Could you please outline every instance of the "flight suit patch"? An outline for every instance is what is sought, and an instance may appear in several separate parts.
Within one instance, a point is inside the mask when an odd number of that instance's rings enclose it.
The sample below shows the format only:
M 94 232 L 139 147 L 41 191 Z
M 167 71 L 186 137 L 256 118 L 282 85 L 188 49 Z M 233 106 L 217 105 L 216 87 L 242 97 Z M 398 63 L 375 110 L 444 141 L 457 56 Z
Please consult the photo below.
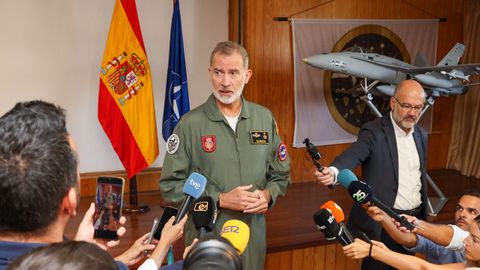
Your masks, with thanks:
M 288 153 L 287 155 L 287 148 L 285 144 L 283 143 L 281 143 L 278 148 L 277 153 L 278 151 L 278 157 L 280 161 L 284 161 L 287 157 Z
M 174 154 L 178 149 L 180 142 L 179 138 L 177 134 L 172 134 L 167 140 L 166 145 L 167 153 L 170 154 Z
M 252 144 L 268 144 L 269 142 L 269 137 L 268 132 L 264 131 L 250 131 L 251 141 Z
M 203 148 L 205 152 L 210 153 L 216 150 L 216 136 L 214 135 L 207 135 L 201 137 L 202 144 L 202 148 Z

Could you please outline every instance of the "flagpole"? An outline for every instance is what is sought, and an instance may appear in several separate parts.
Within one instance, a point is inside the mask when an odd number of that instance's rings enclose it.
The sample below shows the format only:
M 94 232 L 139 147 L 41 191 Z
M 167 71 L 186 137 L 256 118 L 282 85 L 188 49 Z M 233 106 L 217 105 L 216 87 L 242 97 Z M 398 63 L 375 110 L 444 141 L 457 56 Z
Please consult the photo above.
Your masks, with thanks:
M 144 213 L 149 212 L 150 208 L 147 204 L 143 204 L 139 205 L 138 202 L 137 183 L 136 179 L 136 175 L 134 175 L 129 181 L 129 186 L 130 190 L 129 197 L 129 202 L 131 202 L 127 205 L 124 205 L 123 211 L 126 213 Z

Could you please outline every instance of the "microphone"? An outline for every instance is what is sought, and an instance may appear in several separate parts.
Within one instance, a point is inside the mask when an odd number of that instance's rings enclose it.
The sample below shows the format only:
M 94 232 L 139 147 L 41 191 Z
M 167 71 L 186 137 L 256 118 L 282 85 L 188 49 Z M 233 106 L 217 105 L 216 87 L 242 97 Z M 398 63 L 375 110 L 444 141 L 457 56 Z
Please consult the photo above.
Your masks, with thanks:
M 177 215 L 173 224 L 177 224 L 185 215 L 190 207 L 192 203 L 193 198 L 198 199 L 202 194 L 206 186 L 207 181 L 205 177 L 199 173 L 193 172 L 187 179 L 184 185 L 183 192 L 186 196 L 180 207 Z
M 315 166 L 317 167 L 318 171 L 322 171 L 323 170 L 323 166 L 318 162 L 322 157 L 321 153 L 318 150 L 310 141 L 309 138 L 305 138 L 303 142 L 304 143 L 311 158 Z M 331 184 L 327 186 L 331 189 L 333 189 L 333 184 Z
M 213 199 L 209 196 L 205 196 L 195 200 L 191 215 L 193 222 L 195 226 L 199 232 L 199 238 L 203 237 L 207 232 L 211 232 L 213 230 L 216 218 L 216 205 Z
M 348 189 L 348 191 L 352 197 L 357 203 L 364 204 L 369 202 L 381 209 L 398 222 L 409 230 L 413 230 L 415 227 L 412 223 L 408 222 L 406 218 L 398 214 L 389 207 L 375 197 L 373 190 L 369 185 L 363 182 L 359 181 L 353 172 L 347 169 L 342 169 L 339 173 L 337 179 L 342 186 Z
M 250 235 L 250 230 L 247 224 L 242 221 L 234 219 L 232 219 L 225 222 L 222 228 L 220 236 L 228 240 L 232 245 L 237 250 L 240 255 L 244 252 L 248 244 Z
M 335 239 L 339 241 L 342 246 L 349 245 L 352 241 L 350 233 L 346 231 L 343 227 L 338 224 L 331 212 L 327 209 L 321 209 L 315 213 L 313 217 L 315 223 L 318 229 L 323 232 L 327 240 L 333 240 Z
M 348 238 L 350 242 L 353 242 L 353 238 L 351 234 L 348 230 L 344 222 L 343 222 L 345 219 L 345 215 L 343 211 L 339 205 L 334 202 L 330 200 L 329 200 L 321 206 L 321 209 L 326 209 L 330 211 L 335 219 L 335 220 L 343 230 L 345 234 L 345 237 Z

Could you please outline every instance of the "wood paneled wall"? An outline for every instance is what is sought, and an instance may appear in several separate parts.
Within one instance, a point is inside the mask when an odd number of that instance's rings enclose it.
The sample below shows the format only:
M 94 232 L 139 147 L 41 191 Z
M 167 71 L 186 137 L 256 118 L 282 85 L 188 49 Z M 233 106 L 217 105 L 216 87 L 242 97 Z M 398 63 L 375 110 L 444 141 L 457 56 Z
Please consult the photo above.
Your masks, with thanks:
M 305 154 L 305 149 L 296 149 L 291 147 L 294 133 L 294 85 L 291 28 L 289 22 L 273 21 L 274 17 L 288 17 L 296 13 L 295 18 L 352 19 L 409 19 L 446 18 L 448 22 L 440 22 L 439 29 L 437 60 L 441 59 L 456 42 L 463 42 L 463 1 L 437 0 L 354 0 L 299 0 L 295 1 L 287 0 L 244 0 L 244 44 L 250 55 L 250 66 L 253 71 L 253 76 L 245 90 L 246 98 L 263 105 L 272 110 L 277 120 L 281 135 L 289 147 L 290 155 L 292 159 L 292 178 L 294 182 L 311 181 L 313 168 L 309 159 Z M 437 98 L 434 108 L 433 128 L 429 138 L 429 169 L 445 168 L 450 137 L 455 97 Z M 319 148 L 323 155 L 322 163 L 328 164 L 349 145 L 337 145 L 323 146 Z M 230 0 L 231 6 L 237 6 L 237 0 Z M 237 33 L 231 33 L 231 38 L 236 37 Z
M 446 18 L 448 22 L 440 22 L 439 27 L 437 61 L 441 59 L 455 43 L 463 41 L 463 1 L 438 0 L 298 0 L 244 0 L 244 31 L 243 36 L 244 44 L 250 56 L 250 66 L 253 71 L 253 76 L 244 92 L 247 99 L 263 105 L 272 110 L 277 120 L 281 135 L 289 149 L 292 160 L 292 180 L 296 182 L 311 181 L 314 169 L 304 148 L 296 149 L 291 147 L 294 133 L 294 84 L 291 27 L 289 22 L 273 21 L 274 17 L 316 18 L 331 19 L 406 19 Z M 288 269 L 359 269 L 359 262 L 346 259 L 339 245 L 332 244 L 310 248 L 300 249 L 267 254 L 266 270 Z M 450 138 L 455 97 L 438 98 L 434 107 L 432 131 L 429 137 L 429 150 L 428 163 L 429 169 L 445 168 Z M 346 144 L 323 146 L 319 148 L 323 155 L 322 163 L 327 165 L 349 145 Z M 238 35 L 235 22 L 230 21 L 230 38 L 234 40 Z M 238 7 L 238 0 L 230 0 L 230 7 Z M 230 15 L 230 20 L 237 18 Z

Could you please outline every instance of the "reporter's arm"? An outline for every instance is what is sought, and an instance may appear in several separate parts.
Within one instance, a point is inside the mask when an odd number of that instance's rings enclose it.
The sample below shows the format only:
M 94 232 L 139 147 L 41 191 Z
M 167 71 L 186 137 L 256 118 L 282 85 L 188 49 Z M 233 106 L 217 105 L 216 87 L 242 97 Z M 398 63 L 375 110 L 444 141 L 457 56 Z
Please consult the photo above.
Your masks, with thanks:
M 120 255 L 116 257 L 115 258 L 116 261 L 119 261 L 129 266 L 133 265 L 140 261 L 143 257 L 144 252 L 147 251 L 152 250 L 156 247 L 154 245 L 146 243 L 146 241 L 151 233 L 147 233 L 137 239 L 131 247 Z
M 403 245 L 408 248 L 416 247 L 418 243 L 418 238 L 414 233 L 401 231 L 399 230 L 392 219 L 382 210 L 375 206 L 370 206 L 367 210 L 368 215 L 375 221 L 379 223 L 392 239 L 396 242 Z
M 388 249 L 383 243 L 375 241 L 371 244 L 365 242 L 359 239 L 355 239 L 354 243 L 343 247 L 344 252 L 346 256 L 355 259 L 362 259 L 370 255 L 374 259 L 380 261 L 398 269 L 407 270 L 435 270 L 458 269 L 461 264 L 437 265 L 429 263 L 417 257 L 394 252 Z
M 412 222 L 416 227 L 413 231 L 414 232 L 430 240 L 439 245 L 444 246 L 448 246 L 451 241 L 454 232 L 452 228 L 448 225 L 440 224 L 434 224 L 421 220 L 419 220 L 414 217 L 409 216 L 405 215 L 408 221 Z M 400 225 L 397 223 L 395 224 L 398 226 Z
M 161 238 L 158 243 L 157 246 L 152 253 L 149 260 L 153 260 L 158 268 L 160 267 L 164 259 L 168 252 L 169 247 L 177 240 L 182 237 L 183 233 L 184 226 L 187 220 L 188 216 L 189 215 L 185 215 L 178 224 L 174 225 L 173 224 L 175 217 L 171 217 L 165 225 L 163 229 L 161 234 Z M 138 269 L 143 269 L 142 266 Z

